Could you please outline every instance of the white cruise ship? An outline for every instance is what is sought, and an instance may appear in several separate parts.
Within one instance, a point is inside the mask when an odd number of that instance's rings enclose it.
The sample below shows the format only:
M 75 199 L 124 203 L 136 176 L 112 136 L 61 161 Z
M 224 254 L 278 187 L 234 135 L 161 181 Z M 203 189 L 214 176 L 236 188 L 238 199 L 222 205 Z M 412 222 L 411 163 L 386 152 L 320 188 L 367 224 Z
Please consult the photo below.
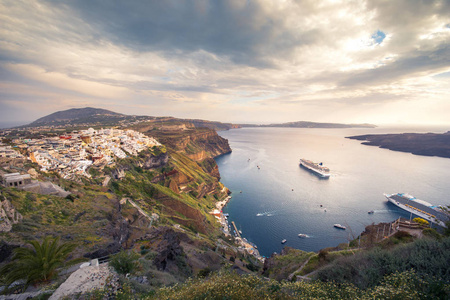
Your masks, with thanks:
M 396 206 L 417 216 L 443 227 L 446 227 L 446 222 L 450 221 L 450 215 L 446 211 L 442 210 L 439 206 L 435 206 L 423 200 L 418 199 L 410 195 L 403 193 L 399 193 L 395 194 L 384 194 L 388 201 Z
M 322 165 L 322 163 L 315 163 L 309 160 L 304 159 L 300 159 L 300 166 L 302 166 L 307 169 L 311 171 L 317 175 L 323 178 L 329 178 L 330 176 L 330 169 Z

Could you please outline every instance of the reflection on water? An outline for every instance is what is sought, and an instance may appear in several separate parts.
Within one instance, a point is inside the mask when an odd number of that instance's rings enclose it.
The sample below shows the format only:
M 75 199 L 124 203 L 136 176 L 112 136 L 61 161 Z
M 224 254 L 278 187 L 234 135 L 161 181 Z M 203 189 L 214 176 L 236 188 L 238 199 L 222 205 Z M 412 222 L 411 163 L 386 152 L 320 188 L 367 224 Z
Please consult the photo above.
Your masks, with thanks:
M 434 204 L 444 204 L 443 199 L 449 203 L 450 185 L 447 184 L 450 171 L 450 159 L 420 156 L 362 145 L 357 141 L 344 138 L 353 135 L 392 132 L 399 133 L 413 130 L 381 128 L 371 129 L 306 129 L 284 128 L 243 128 L 218 133 L 228 139 L 233 152 L 217 158 L 222 181 L 232 192 L 233 197 L 224 211 L 230 214 L 229 219 L 235 222 L 243 231 L 246 238 L 257 244 L 262 255 L 269 255 L 273 252 L 279 252 L 284 245 L 315 252 L 324 247 L 335 246 L 358 236 L 364 227 L 373 223 L 392 221 L 400 216 L 410 216 L 384 200 L 383 193 L 406 192 Z M 331 169 L 331 179 L 324 180 L 299 167 L 300 157 L 322 163 Z M 445 129 L 413 129 L 417 132 L 445 132 Z M 338 230 L 332 226 L 337 223 L 347 226 L 347 230 Z M 297 235 L 306 234 L 314 238 L 302 238 Z M 280 244 L 281 239 L 288 239 L 285 245 Z M 373 210 L 373 214 L 367 213 Z

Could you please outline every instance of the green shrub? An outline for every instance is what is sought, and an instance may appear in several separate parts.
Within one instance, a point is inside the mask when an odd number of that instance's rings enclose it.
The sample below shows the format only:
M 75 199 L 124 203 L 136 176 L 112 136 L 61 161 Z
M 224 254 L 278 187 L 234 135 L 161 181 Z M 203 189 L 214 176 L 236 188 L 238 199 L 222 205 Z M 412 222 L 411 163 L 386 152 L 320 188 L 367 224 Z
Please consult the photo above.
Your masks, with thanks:
M 114 269 L 117 273 L 122 274 L 124 275 L 128 273 L 132 273 L 136 268 L 137 267 L 137 263 L 138 255 L 133 252 L 122 251 L 111 257 L 110 265 L 114 268 Z
M 372 287 L 380 283 L 384 276 L 398 272 L 413 270 L 419 275 L 423 277 L 434 277 L 446 281 L 450 281 L 450 270 L 449 266 L 450 256 L 450 238 L 440 240 L 425 239 L 417 240 L 408 244 L 403 244 L 391 250 L 376 248 L 367 252 L 362 253 L 358 253 L 351 257 L 344 257 L 336 260 L 324 268 L 318 271 L 317 276 L 320 280 L 341 283 L 349 282 L 359 287 L 363 288 Z
M 323 249 L 319 251 L 318 255 L 319 261 L 323 261 L 327 260 L 327 259 L 329 252 L 327 250 L 323 250 Z
M 200 278 L 204 278 L 208 276 L 211 272 L 212 270 L 208 267 L 205 268 L 200 270 L 197 275 Z
M 429 237 L 436 239 L 441 239 L 442 237 L 437 231 L 436 229 L 432 228 L 426 228 L 422 230 L 423 235 Z

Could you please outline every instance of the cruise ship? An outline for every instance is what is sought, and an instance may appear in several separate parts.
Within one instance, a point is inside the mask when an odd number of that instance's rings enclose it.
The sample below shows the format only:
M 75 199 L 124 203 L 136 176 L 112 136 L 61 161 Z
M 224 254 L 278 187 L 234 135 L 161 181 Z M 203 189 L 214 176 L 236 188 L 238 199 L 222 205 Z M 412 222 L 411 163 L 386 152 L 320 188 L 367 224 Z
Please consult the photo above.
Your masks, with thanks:
M 435 206 L 423 200 L 418 199 L 412 196 L 405 193 L 398 193 L 396 194 L 384 194 L 388 201 L 396 206 L 417 216 L 443 227 L 447 227 L 445 223 L 450 220 L 450 214 L 441 209 L 439 206 Z
M 315 163 L 309 160 L 304 159 L 300 159 L 300 165 L 313 172 L 317 175 L 323 178 L 329 178 L 330 176 L 330 169 L 322 165 L 322 163 Z

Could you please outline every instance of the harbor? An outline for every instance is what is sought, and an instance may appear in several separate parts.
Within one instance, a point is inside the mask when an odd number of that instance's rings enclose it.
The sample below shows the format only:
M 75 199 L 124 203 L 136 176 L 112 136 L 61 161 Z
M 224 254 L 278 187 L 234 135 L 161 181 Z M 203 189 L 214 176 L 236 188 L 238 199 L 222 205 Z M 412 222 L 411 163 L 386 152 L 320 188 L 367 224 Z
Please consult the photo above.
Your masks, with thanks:
M 241 234 L 236 225 L 234 221 L 230 221 L 232 226 L 229 225 L 228 220 L 228 214 L 224 214 L 222 210 L 225 207 L 232 197 L 228 196 L 224 200 L 216 202 L 216 209 L 210 213 L 214 215 L 221 225 L 223 233 L 227 236 L 233 236 L 232 232 L 234 234 L 235 242 L 239 245 L 238 250 L 242 251 L 257 258 L 258 260 L 263 261 L 264 259 L 260 254 L 258 250 L 256 245 L 250 242 L 244 237 L 243 238 Z
M 216 158 L 221 176 L 221 182 L 233 192 L 232 199 L 222 211 L 230 215 L 228 222 L 234 221 L 245 237 L 256 244 L 261 255 L 268 256 L 275 252 L 279 253 L 284 245 L 306 251 L 314 251 L 348 242 L 352 234 L 362 233 L 367 225 L 391 222 L 399 217 L 409 219 L 410 213 L 387 202 L 383 194 L 405 191 L 434 205 L 448 205 L 448 195 L 450 191 L 447 174 L 450 167 L 450 160 L 441 158 L 419 156 L 372 147 L 361 146 L 359 141 L 344 138 L 358 134 L 358 129 L 344 129 L 324 130 L 320 129 L 242 128 L 243 129 L 218 132 L 222 136 L 228 139 L 233 153 Z M 299 165 L 299 157 L 321 162 L 330 169 L 331 179 L 322 179 Z M 404 172 L 404 165 L 413 165 L 420 166 L 420 172 Z M 394 133 L 397 131 L 383 128 L 374 129 L 374 133 Z M 334 227 L 334 223 L 346 226 L 346 231 Z M 298 238 L 299 233 L 307 234 L 311 238 Z M 279 243 L 284 239 L 288 240 L 285 245 Z

